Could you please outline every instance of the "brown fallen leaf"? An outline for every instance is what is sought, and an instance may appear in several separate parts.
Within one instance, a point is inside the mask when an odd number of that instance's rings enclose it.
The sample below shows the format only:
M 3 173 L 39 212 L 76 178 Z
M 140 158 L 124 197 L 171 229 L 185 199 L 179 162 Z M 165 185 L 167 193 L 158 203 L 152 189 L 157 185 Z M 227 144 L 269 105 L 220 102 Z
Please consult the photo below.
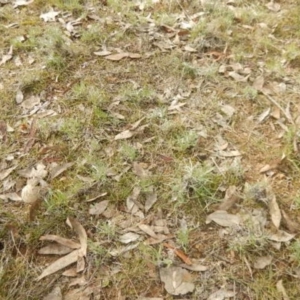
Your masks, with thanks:
M 281 220 L 281 214 L 279 206 L 276 200 L 276 196 L 274 194 L 273 196 L 269 202 L 269 209 L 271 217 L 272 222 L 277 229 L 279 228 Z
M 219 225 L 223 226 L 224 227 L 229 227 L 239 225 L 241 221 L 241 218 L 237 215 L 230 214 L 225 211 L 221 210 L 218 210 L 213 213 L 207 216 L 206 223 L 207 224 L 208 224 L 212 221 L 213 221 Z
M 45 236 L 41 236 L 39 240 L 42 241 L 54 241 L 60 244 L 69 248 L 75 249 L 79 249 L 81 246 L 80 244 L 73 241 L 69 239 L 64 238 L 56 235 L 43 235 Z
M 131 138 L 134 134 L 133 132 L 129 130 L 126 130 L 120 133 L 115 136 L 114 140 L 119 140 Z
M 45 255 L 62 255 L 70 253 L 70 252 L 74 250 L 61 244 L 54 243 L 49 245 L 48 245 L 42 248 L 38 251 L 38 254 Z
M 138 225 L 138 227 L 144 232 L 150 236 L 154 238 L 157 238 L 157 235 L 156 234 L 149 225 L 143 224 Z
M 282 209 L 281 210 L 281 211 L 283 219 L 283 223 L 284 225 L 291 233 L 295 233 L 299 232 L 300 227 L 298 222 L 293 221 L 286 212 Z
M 157 201 L 158 200 L 157 195 L 157 193 L 153 192 L 147 192 L 146 195 L 145 208 L 145 212 L 148 212 Z
M 106 59 L 114 61 L 119 61 L 123 59 L 124 58 L 128 57 L 134 59 L 141 58 L 141 55 L 137 53 L 123 52 L 121 53 L 113 54 L 105 56 L 103 57 Z
M 290 234 L 282 230 L 279 230 L 275 233 L 269 233 L 267 237 L 272 241 L 279 242 L 287 242 L 291 240 L 295 237 L 295 234 Z
M 103 213 L 106 209 L 108 205 L 109 201 L 107 200 L 103 200 L 105 201 L 102 201 L 98 203 L 91 205 L 89 209 L 89 213 L 90 215 L 94 215 L 98 216 Z
M 280 292 L 282 295 L 282 299 L 285 300 L 290 300 L 290 299 L 287 294 L 282 282 L 282 280 L 279 280 L 276 285 L 276 287 L 279 293 Z
M 52 180 L 61 174 L 69 168 L 73 166 L 75 164 L 73 163 L 64 163 L 66 164 L 58 165 L 56 166 L 51 169 L 50 174 L 50 179 Z
M 17 166 L 13 166 L 13 167 L 3 170 L 0 171 L 0 181 L 2 181 L 3 180 L 13 172 L 13 170 L 15 170 Z
M 271 256 L 263 256 L 258 258 L 257 258 L 253 265 L 255 269 L 264 269 L 266 266 L 270 265 L 273 259 Z
M 242 82 L 247 82 L 250 75 L 244 76 L 241 75 L 234 71 L 230 71 L 232 72 L 228 72 L 228 75 L 234 79 L 235 81 Z
M 162 282 L 165 284 L 165 288 L 168 293 L 172 295 L 183 295 L 194 291 L 195 287 L 194 283 L 192 281 L 192 277 L 189 272 L 184 269 L 180 267 L 170 267 L 168 268 L 161 268 L 159 274 L 160 272 L 160 277 Z
M 78 255 L 81 254 L 81 250 L 74 250 L 74 251 L 60 258 L 48 266 L 37 279 L 37 281 L 39 281 L 47 276 L 48 276 L 76 262 L 78 258 Z
M 67 222 L 67 223 L 70 227 L 74 229 L 78 236 L 80 241 L 81 247 L 81 252 L 83 256 L 86 256 L 87 250 L 87 235 L 85 230 L 83 226 L 74 218 L 68 217 Z

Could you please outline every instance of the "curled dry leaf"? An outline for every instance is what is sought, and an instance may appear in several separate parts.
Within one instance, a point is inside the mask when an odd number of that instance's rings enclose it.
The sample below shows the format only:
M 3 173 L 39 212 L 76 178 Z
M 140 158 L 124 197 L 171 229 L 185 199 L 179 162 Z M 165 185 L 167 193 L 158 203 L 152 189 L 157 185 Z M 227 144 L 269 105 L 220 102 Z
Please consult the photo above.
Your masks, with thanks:
M 49 245 L 48 245 L 42 248 L 38 251 L 38 254 L 45 255 L 62 255 L 70 253 L 70 252 L 74 250 L 61 244 L 54 243 Z
M 147 177 L 148 176 L 148 172 L 144 169 L 141 163 L 133 162 L 133 171 L 138 177 L 143 178 Z
M 144 232 L 150 236 L 154 238 L 158 237 L 157 236 L 156 234 L 149 225 L 143 224 L 138 225 L 138 227 Z
M 73 241 L 69 239 L 64 238 L 56 235 L 43 235 L 45 236 L 41 236 L 39 240 L 42 241 L 54 241 L 60 244 L 69 248 L 75 249 L 79 249 L 81 246 L 80 244 Z
M 103 200 L 105 201 L 102 201 L 98 203 L 91 205 L 89 210 L 89 214 L 91 215 L 95 215 L 99 216 L 101 214 L 105 211 L 107 207 L 109 202 L 108 200 Z
M 50 179 L 52 180 L 57 177 L 69 168 L 73 166 L 75 164 L 73 163 L 64 163 L 66 164 L 58 165 L 56 166 L 51 169 L 50 174 Z
M 127 252 L 136 248 L 140 243 L 139 242 L 134 244 L 129 245 L 113 250 L 109 252 L 110 254 L 111 255 L 115 257 L 116 256 L 122 255 L 123 254 Z
M 232 72 L 228 72 L 228 75 L 234 79 L 235 81 L 242 82 L 247 82 L 250 75 L 244 76 L 241 75 L 234 71 L 230 71 Z
M 180 267 L 187 269 L 191 271 L 199 272 L 203 272 L 207 270 L 208 268 L 207 266 L 203 266 L 200 262 L 195 262 L 197 261 L 192 260 L 192 264 L 190 265 L 185 264 L 181 264 Z
M 148 192 L 146 195 L 145 208 L 145 212 L 148 212 L 157 201 L 158 200 L 157 198 L 157 194 L 154 192 Z
M 84 256 L 86 256 L 87 250 L 87 235 L 85 230 L 83 226 L 74 218 L 69 217 L 67 220 L 67 224 L 72 228 L 74 229 L 78 236 L 80 241 L 82 254 Z
M 132 232 L 127 232 L 129 233 L 126 233 L 120 236 L 119 239 L 121 243 L 126 244 L 136 241 L 140 238 L 140 235 Z
M 277 229 L 279 228 L 281 220 L 281 214 L 280 209 L 276 200 L 276 196 L 274 194 L 273 196 L 269 202 L 269 209 L 271 217 L 272 222 Z
M 236 293 L 237 292 L 232 291 L 222 288 L 220 289 L 209 296 L 207 300 L 224 300 L 233 297 L 235 297 Z
M 0 171 L 0 181 L 4 180 L 7 176 L 8 176 L 15 170 L 17 166 L 13 166 L 13 167 L 3 170 Z
M 126 201 L 127 211 L 134 215 L 141 215 L 142 211 L 140 211 L 139 207 L 142 204 L 138 203 L 137 199 L 141 191 L 139 187 L 134 187 L 133 191 L 131 195 L 127 197 Z
M 285 289 L 283 285 L 282 280 L 279 280 L 276 285 L 276 287 L 279 293 L 280 292 L 282 294 L 283 300 L 290 300 L 290 298 L 289 298 Z
M 282 230 L 278 230 L 276 233 L 272 233 L 268 234 L 268 239 L 272 240 L 270 241 L 281 242 L 287 242 L 291 240 L 295 237 L 295 234 L 290 234 Z
M 129 130 L 126 130 L 120 133 L 115 136 L 114 140 L 119 140 L 131 138 L 133 136 L 133 132 Z
M 105 59 L 115 61 L 119 61 L 124 58 L 128 57 L 134 59 L 141 58 L 141 55 L 137 53 L 122 52 L 122 53 L 113 54 L 105 56 Z
M 178 267 L 170 267 L 168 268 L 161 268 L 160 271 L 160 277 L 162 282 L 164 282 L 166 291 L 170 294 L 173 295 L 183 295 L 194 291 L 195 287 L 194 283 L 192 281 L 192 277 L 189 273 L 189 272 L 182 268 Z
M 299 232 L 300 227 L 298 222 L 293 221 L 286 212 L 282 209 L 281 212 L 282 212 L 283 222 L 284 226 L 291 232 L 294 233 Z
M 206 220 L 206 224 L 212 223 L 210 222 L 213 221 L 219 225 L 223 226 L 224 227 L 229 227 L 239 225 L 241 221 L 240 217 L 236 215 L 230 214 L 225 211 L 221 210 L 218 210 L 208 216 Z
M 254 263 L 254 265 L 253 265 L 255 269 L 263 269 L 267 266 L 270 265 L 273 259 L 271 256 L 262 256 L 264 257 L 259 257 Z
M 24 98 L 24 96 L 21 90 L 18 90 L 16 96 L 16 103 L 18 104 L 22 103 L 22 102 Z

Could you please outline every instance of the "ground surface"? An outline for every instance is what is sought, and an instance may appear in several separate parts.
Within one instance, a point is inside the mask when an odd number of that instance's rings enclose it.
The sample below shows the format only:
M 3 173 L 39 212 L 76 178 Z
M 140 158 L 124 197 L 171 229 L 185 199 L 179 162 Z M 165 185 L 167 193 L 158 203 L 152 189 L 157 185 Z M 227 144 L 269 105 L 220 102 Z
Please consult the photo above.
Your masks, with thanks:
M 103 0 L 99 1 L 61 0 L 7 1 L 0 1 L 0 98 L 1 104 L 0 145 L 0 294 L 3 299 L 162 299 L 300 299 L 300 243 L 298 239 L 300 219 L 299 165 L 300 103 L 300 7 L 297 1 L 182 1 L 178 0 L 136 1 Z

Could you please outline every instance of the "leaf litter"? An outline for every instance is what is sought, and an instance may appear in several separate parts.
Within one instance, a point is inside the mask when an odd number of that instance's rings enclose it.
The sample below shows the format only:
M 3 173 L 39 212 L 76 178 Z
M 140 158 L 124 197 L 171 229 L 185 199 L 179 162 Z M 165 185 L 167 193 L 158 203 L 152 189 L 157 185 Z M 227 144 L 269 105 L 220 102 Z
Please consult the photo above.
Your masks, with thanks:
M 295 186 L 288 145 L 284 150 L 288 158 L 273 162 L 275 147 L 289 142 L 285 135 L 292 133 L 293 156 L 298 154 L 297 134 L 289 127 L 298 124 L 296 104 L 291 95 L 297 92 L 298 85 L 294 80 L 292 60 L 284 48 L 281 24 L 272 27 L 268 18 L 261 20 L 255 19 L 250 27 L 240 12 L 244 7 L 243 2 L 236 6 L 234 2 L 218 3 L 218 9 L 232 14 L 242 31 L 266 38 L 271 44 L 258 45 L 254 53 L 244 53 L 238 60 L 231 39 L 237 35 L 235 22 L 219 36 L 217 18 L 209 7 L 209 1 L 202 1 L 194 7 L 182 2 L 169 16 L 171 20 L 162 20 L 156 11 L 165 8 L 165 2 L 155 1 L 134 3 L 127 13 L 136 16 L 130 19 L 121 12 L 111 14 L 111 5 L 103 1 L 100 11 L 96 5 L 89 7 L 85 17 L 75 18 L 75 11 L 54 7 L 43 12 L 33 1 L 16 1 L 12 4 L 17 14 L 10 24 L 3 25 L 8 33 L 27 26 L 17 20 L 20 15 L 34 12 L 43 33 L 48 25 L 59 30 L 63 41 L 47 44 L 47 58 L 57 58 L 61 50 L 67 66 L 81 50 L 80 70 L 64 79 L 64 73 L 50 68 L 54 61 L 40 63 L 35 50 L 23 52 L 22 48 L 32 36 L 22 33 L 18 44 L 3 49 L 1 67 L 11 73 L 0 79 L 1 92 L 8 86 L 16 86 L 12 97 L 17 120 L 4 116 L 5 124 L 1 133 L 5 156 L 0 168 L 1 199 L 26 202 L 33 206 L 35 202 L 41 202 L 44 210 L 32 226 L 39 225 L 44 232 L 43 218 L 55 223 L 57 215 L 67 207 L 79 216 L 78 220 L 69 218 L 68 223 L 78 235 L 79 242 L 48 234 L 39 238 L 49 244 L 38 250 L 39 255 L 65 255 L 47 267 L 37 279 L 41 280 L 76 262 L 76 267 L 63 272 L 77 278 L 52 290 L 61 298 L 88 299 L 96 296 L 95 285 L 104 293 L 113 289 L 115 281 L 134 288 L 137 298 L 162 298 L 190 293 L 198 299 L 224 299 L 249 293 L 249 297 L 259 297 L 236 281 L 225 277 L 237 266 L 244 268 L 242 281 L 252 280 L 270 264 L 285 278 L 278 268 L 286 247 L 278 248 L 275 260 L 261 239 L 268 238 L 267 245 L 291 244 L 298 233 L 297 211 L 288 210 L 290 198 L 281 188 L 290 175 Z M 166 291 L 164 293 L 158 280 L 147 293 L 139 284 L 127 263 L 140 255 L 141 263 L 155 264 Z M 29 90 L 32 83 L 8 82 L 13 73 L 12 66 L 22 73 L 27 68 L 46 70 L 50 78 L 37 78 L 39 83 L 47 81 L 44 98 L 39 87 Z M 110 255 L 116 257 L 130 281 L 116 279 L 120 269 L 110 277 L 108 286 L 91 275 L 95 257 L 102 273 L 114 265 L 106 257 Z M 95 74 L 102 92 L 89 85 L 84 89 L 85 81 L 69 89 L 65 96 L 70 104 L 66 106 L 61 91 L 73 76 L 84 76 L 90 83 L 94 80 L 89 71 Z M 275 48 L 284 56 L 282 74 L 271 73 L 264 59 L 271 56 Z M 281 18 L 286 5 L 271 2 L 265 5 L 264 11 L 268 17 Z M 194 272 L 204 272 L 202 280 L 209 277 L 214 281 L 227 282 L 221 288 L 205 281 L 206 291 L 200 293 L 202 283 Z M 274 192 L 264 194 L 264 190 L 255 188 L 255 181 L 261 181 L 263 176 L 272 179 L 266 184 L 274 187 Z M 188 217 L 189 234 L 178 235 L 180 219 Z M 56 147 L 56 143 L 66 145 L 67 151 L 41 152 L 41 148 Z M 81 193 L 77 191 L 77 178 L 84 187 L 92 182 L 99 184 Z M 109 43 L 92 35 L 94 28 L 96 33 L 108 31 Z M 172 139 L 183 134 L 182 151 L 175 147 Z M 54 117 L 61 113 L 66 123 L 56 129 Z M 66 194 L 66 200 L 57 197 L 59 210 L 53 210 L 53 195 Z M 289 299 L 281 281 L 275 287 L 284 299 Z M 128 289 L 120 286 L 118 298 L 128 298 Z M 84 122 L 75 111 L 75 102 L 80 104 L 80 112 L 86 112 Z M 199 38 L 196 33 L 200 24 L 208 24 Z M 196 167 L 210 166 L 210 172 L 202 174 Z M 190 163 L 195 169 L 189 177 L 184 173 Z M 196 132 L 195 142 L 188 140 L 190 130 Z M 183 63 L 182 67 L 174 67 L 174 56 Z M 223 142 L 215 138 L 215 130 L 222 133 Z M 4 203 L 10 206 L 13 212 L 18 210 L 18 204 Z M 82 168 L 79 162 L 83 154 L 87 162 Z M 101 104 L 92 98 L 96 95 L 103 97 Z M 247 252 L 247 262 L 240 257 L 242 251 Z M 89 174 L 90 164 L 99 173 Z M 247 193 L 247 183 L 251 186 L 252 198 Z M 125 41 L 127 34 L 132 34 L 133 41 Z M 97 39 L 96 45 L 82 40 Z M 126 88 L 128 83 L 134 83 L 133 91 Z M 149 259 L 151 252 L 157 253 L 156 259 Z M 147 278 L 148 267 L 143 274 L 139 278 Z M 85 277 L 75 277 L 86 269 Z M 251 272 L 250 261 L 258 273 Z M 285 163 L 289 167 L 283 172 L 281 168 Z M 260 52 L 259 61 L 252 61 L 256 56 Z M 91 63 L 90 52 L 96 56 Z M 92 203 L 104 196 L 106 200 Z M 257 138 L 260 142 L 259 147 L 254 142 Z M 203 126 L 206 134 L 202 141 Z M 241 175 L 240 166 L 246 170 Z M 168 11 L 175 9 L 169 4 Z M 5 222 L 5 228 L 12 225 Z M 24 241 L 31 238 L 29 233 Z M 181 70 L 177 78 L 176 70 Z M 248 128 L 245 123 L 254 125 Z

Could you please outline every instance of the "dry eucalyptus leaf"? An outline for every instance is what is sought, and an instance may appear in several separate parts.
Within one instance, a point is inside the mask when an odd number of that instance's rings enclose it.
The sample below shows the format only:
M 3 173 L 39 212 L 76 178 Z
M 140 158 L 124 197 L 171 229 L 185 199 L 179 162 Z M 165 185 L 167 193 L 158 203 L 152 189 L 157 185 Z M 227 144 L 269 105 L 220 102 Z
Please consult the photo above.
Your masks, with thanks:
M 87 235 L 85 230 L 83 226 L 74 218 L 68 217 L 67 222 L 67 223 L 70 227 L 74 229 L 78 236 L 80 241 L 81 247 L 81 252 L 83 256 L 86 256 L 87 250 Z
M 125 52 L 121 53 L 113 54 L 105 56 L 105 60 L 106 59 L 114 61 L 120 61 L 120 60 L 129 56 L 129 53 Z
M 74 250 L 61 244 L 54 243 L 49 245 L 48 245 L 42 248 L 38 251 L 38 254 L 45 255 L 62 255 L 70 253 L 70 252 Z
M 235 226 L 240 224 L 241 220 L 239 216 L 227 213 L 226 211 L 218 210 L 208 216 L 206 220 L 206 224 L 212 223 L 210 222 L 213 221 L 219 225 L 223 226 L 224 227 L 228 227 Z
M 223 288 L 220 289 L 212 294 L 206 299 L 209 300 L 225 300 L 232 297 L 235 297 L 236 293 L 237 292 L 227 290 Z
M 271 108 L 270 107 L 268 108 L 261 113 L 257 118 L 257 123 L 260 124 L 264 122 L 266 118 L 270 115 Z
M 126 233 L 120 236 L 119 239 L 121 243 L 126 244 L 137 241 L 140 237 L 140 235 L 132 232 L 127 232 L 129 233 Z
M 228 72 L 228 75 L 234 79 L 235 81 L 240 82 L 247 82 L 249 77 L 249 75 L 245 76 L 243 76 L 234 71 L 230 71 L 232 72 Z
M 300 227 L 298 222 L 293 221 L 286 212 L 282 209 L 281 212 L 282 212 L 283 222 L 285 226 L 291 233 L 295 233 L 299 231 Z
M 157 198 L 157 194 L 154 192 L 150 192 L 146 193 L 145 210 L 145 212 L 148 212 L 157 201 L 158 200 Z
M 262 76 L 258 76 L 254 81 L 252 86 L 257 90 L 260 91 L 263 89 L 264 83 L 264 77 Z
M 50 179 L 52 180 L 57 177 L 69 168 L 73 166 L 75 164 L 73 163 L 66 163 L 62 165 L 58 165 L 54 167 L 50 170 Z
M 133 162 L 133 169 L 134 175 L 135 173 L 138 177 L 143 178 L 147 177 L 148 176 L 148 172 L 144 169 L 143 170 L 142 164 L 135 162 Z
M 128 57 L 134 59 L 141 58 L 141 55 L 137 53 L 133 53 L 123 52 L 121 53 L 113 54 L 105 56 L 104 58 L 110 60 L 115 61 L 119 61 L 124 58 Z
M 290 300 L 290 299 L 287 294 L 282 282 L 282 280 L 279 280 L 276 285 L 276 287 L 279 293 L 280 292 L 282 295 L 283 300 Z
M 42 241 L 54 241 L 60 244 L 69 248 L 75 249 L 79 249 L 81 246 L 80 244 L 69 239 L 64 238 L 56 235 L 43 235 L 45 236 L 41 236 L 39 240 Z
M 262 256 L 264 257 L 259 257 L 254 263 L 254 265 L 253 265 L 255 269 L 263 269 L 267 266 L 270 265 L 273 259 L 271 256 Z
M 282 230 L 278 230 L 276 233 L 272 233 L 268 234 L 268 239 L 272 240 L 270 241 L 281 242 L 287 242 L 291 240 L 295 237 L 295 234 L 290 234 Z
M 109 250 L 110 255 L 114 256 L 115 257 L 123 254 L 127 252 L 136 248 L 140 243 L 138 242 L 139 243 L 132 244 L 127 246 L 121 247 L 117 249 L 110 251 Z
M 0 181 L 4 180 L 7 176 L 9 176 L 12 172 L 13 171 L 15 170 L 17 166 L 14 166 L 8 169 L 2 170 L 0 172 Z
M 162 282 L 164 282 L 166 291 L 170 294 L 173 295 L 183 295 L 194 291 L 195 287 L 194 283 L 192 281 L 192 277 L 189 272 L 184 269 L 180 267 L 171 267 L 167 268 L 161 268 L 160 271 L 160 277 Z
M 150 236 L 154 238 L 157 238 L 157 235 L 156 234 L 149 225 L 143 224 L 138 225 L 138 227 L 144 232 Z
M 133 136 L 133 132 L 129 130 L 126 130 L 120 133 L 115 136 L 114 140 L 119 140 L 131 138 Z
M 275 226 L 278 229 L 280 225 L 281 219 L 281 214 L 279 206 L 276 200 L 275 194 L 269 202 L 269 209 L 271 217 L 272 222 Z
M 133 191 L 131 195 L 127 197 L 126 202 L 127 210 L 132 214 L 134 214 L 138 212 L 139 210 L 139 208 L 137 204 L 137 199 L 141 191 L 139 187 L 134 187 Z
M 24 96 L 21 90 L 18 90 L 16 96 L 16 103 L 19 104 L 23 102 L 24 98 Z
M 99 216 L 101 214 L 105 211 L 107 207 L 109 202 L 108 200 L 103 200 L 105 201 L 102 201 L 98 203 L 91 205 L 89 209 L 89 214 L 91 215 L 95 215 Z
M 4 200 L 7 201 L 5 200 L 19 201 L 23 201 L 22 198 L 23 197 L 20 197 L 17 193 L 13 192 L 12 193 L 0 194 L 0 199 Z
M 192 260 L 192 265 L 183 264 L 179 264 L 181 265 L 179 266 L 185 269 L 187 269 L 191 271 L 199 272 L 203 272 L 207 270 L 208 268 L 207 266 L 203 266 L 200 262 L 195 262 L 197 261 Z
M 39 281 L 45 277 L 50 275 L 72 264 L 76 262 L 78 258 L 78 256 L 81 251 L 79 250 L 74 250 L 74 251 L 62 257 L 51 264 L 47 267 L 37 279 L 37 281 Z
M 102 50 L 104 51 L 100 51 L 94 52 L 94 55 L 101 56 L 106 56 L 111 54 L 111 52 L 106 50 Z

